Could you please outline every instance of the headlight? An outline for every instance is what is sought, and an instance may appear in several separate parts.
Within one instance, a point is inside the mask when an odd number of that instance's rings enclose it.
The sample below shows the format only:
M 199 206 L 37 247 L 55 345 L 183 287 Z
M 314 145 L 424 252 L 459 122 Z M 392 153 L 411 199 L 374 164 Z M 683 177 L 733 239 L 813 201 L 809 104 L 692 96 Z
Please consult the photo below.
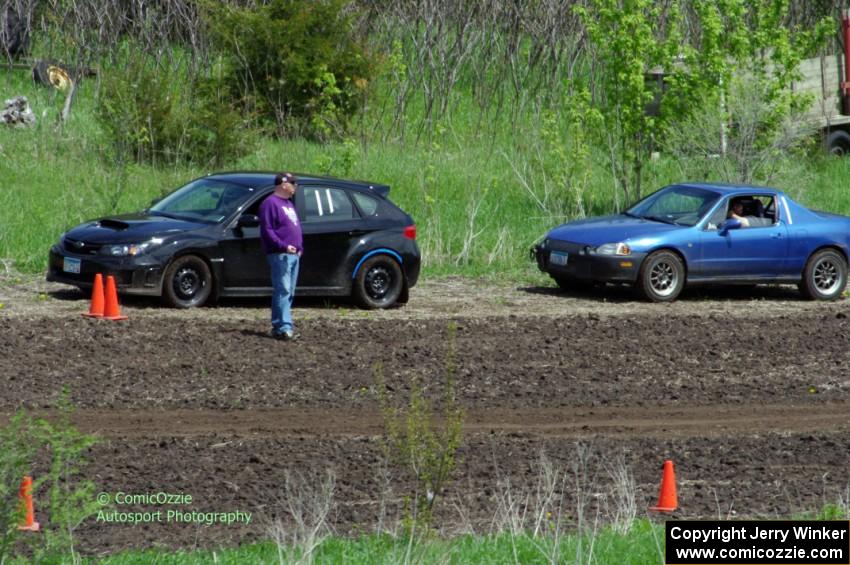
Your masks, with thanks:
M 631 254 L 631 249 L 626 243 L 607 243 L 597 247 L 595 250 L 596 254 L 609 255 L 627 256 Z
M 135 256 L 143 254 L 153 247 L 162 243 L 162 238 L 154 238 L 150 240 L 139 244 L 134 243 L 111 245 L 102 246 L 99 254 L 115 257 Z

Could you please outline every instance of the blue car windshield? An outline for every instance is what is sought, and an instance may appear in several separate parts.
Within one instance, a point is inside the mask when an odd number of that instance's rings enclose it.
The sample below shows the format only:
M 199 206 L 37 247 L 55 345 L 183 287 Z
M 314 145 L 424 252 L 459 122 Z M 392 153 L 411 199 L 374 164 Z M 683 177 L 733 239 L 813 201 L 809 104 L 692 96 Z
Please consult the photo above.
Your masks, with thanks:
M 684 186 L 671 186 L 653 193 L 625 211 L 626 215 L 654 221 L 684 226 L 694 226 L 710 211 L 721 196 L 718 192 L 696 187 Z
M 218 223 L 228 217 L 240 207 L 254 192 L 253 188 L 216 179 L 209 179 L 205 178 L 196 180 L 170 194 L 152 206 L 148 211 L 151 215 L 157 215 L 207 223 Z

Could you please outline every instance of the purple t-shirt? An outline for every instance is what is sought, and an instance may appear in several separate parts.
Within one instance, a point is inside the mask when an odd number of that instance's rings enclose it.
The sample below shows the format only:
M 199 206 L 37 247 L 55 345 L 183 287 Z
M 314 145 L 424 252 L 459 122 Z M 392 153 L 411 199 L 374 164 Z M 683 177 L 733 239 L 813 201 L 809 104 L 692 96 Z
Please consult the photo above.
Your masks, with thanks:
M 289 245 L 294 246 L 300 254 L 303 250 L 303 242 L 301 228 L 292 199 L 285 199 L 273 194 L 262 202 L 259 212 L 261 246 L 265 254 L 284 253 Z

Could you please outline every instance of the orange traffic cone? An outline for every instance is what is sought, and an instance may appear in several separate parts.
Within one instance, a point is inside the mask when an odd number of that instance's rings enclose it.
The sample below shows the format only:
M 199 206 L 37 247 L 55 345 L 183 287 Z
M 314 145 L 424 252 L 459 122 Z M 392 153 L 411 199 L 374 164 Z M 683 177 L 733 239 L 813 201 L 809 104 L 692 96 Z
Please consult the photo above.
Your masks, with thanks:
M 666 512 L 673 512 L 678 508 L 675 475 L 672 461 L 667 459 L 664 463 L 662 480 L 658 502 L 656 506 L 649 508 L 653 511 Z
M 106 303 L 103 318 L 110 320 L 124 320 L 128 318 L 121 315 L 118 301 L 116 285 L 114 277 L 108 274 L 106 284 Z
M 28 531 L 40 531 L 40 524 L 34 520 L 34 508 L 32 496 L 32 478 L 29 476 L 25 476 L 21 484 L 19 495 L 24 515 L 24 519 L 23 523 L 19 524 L 18 529 Z
M 94 317 L 99 318 L 104 316 L 104 291 L 102 274 L 96 273 L 92 293 L 90 309 L 88 313 L 84 313 L 81 315 L 88 317 Z

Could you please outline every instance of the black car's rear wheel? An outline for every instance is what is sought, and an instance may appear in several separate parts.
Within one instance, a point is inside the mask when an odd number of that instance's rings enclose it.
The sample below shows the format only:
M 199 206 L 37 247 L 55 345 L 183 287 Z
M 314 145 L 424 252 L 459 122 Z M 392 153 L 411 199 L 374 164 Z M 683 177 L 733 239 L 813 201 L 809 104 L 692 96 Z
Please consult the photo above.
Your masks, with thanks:
M 813 254 L 807 262 L 799 288 L 804 297 L 814 300 L 835 300 L 840 296 L 847 284 L 848 268 L 845 258 L 837 251 L 830 249 L 824 249 Z
M 395 304 L 401 295 L 404 284 L 402 270 L 398 263 L 391 257 L 384 255 L 377 255 L 365 261 L 359 270 L 354 280 L 353 297 L 360 306 L 367 309 L 376 309 L 387 308 Z
M 637 289 L 644 298 L 654 302 L 669 302 L 676 299 L 684 286 L 685 278 L 685 270 L 682 261 L 675 253 L 668 251 L 658 251 L 648 256 L 644 261 L 641 267 L 637 282 Z
M 212 274 L 209 267 L 205 261 L 199 257 L 192 255 L 187 255 L 178 258 L 173 261 L 166 271 L 163 284 L 163 298 L 168 305 L 177 308 L 189 308 L 201 306 L 207 301 L 211 294 L 213 286 Z

